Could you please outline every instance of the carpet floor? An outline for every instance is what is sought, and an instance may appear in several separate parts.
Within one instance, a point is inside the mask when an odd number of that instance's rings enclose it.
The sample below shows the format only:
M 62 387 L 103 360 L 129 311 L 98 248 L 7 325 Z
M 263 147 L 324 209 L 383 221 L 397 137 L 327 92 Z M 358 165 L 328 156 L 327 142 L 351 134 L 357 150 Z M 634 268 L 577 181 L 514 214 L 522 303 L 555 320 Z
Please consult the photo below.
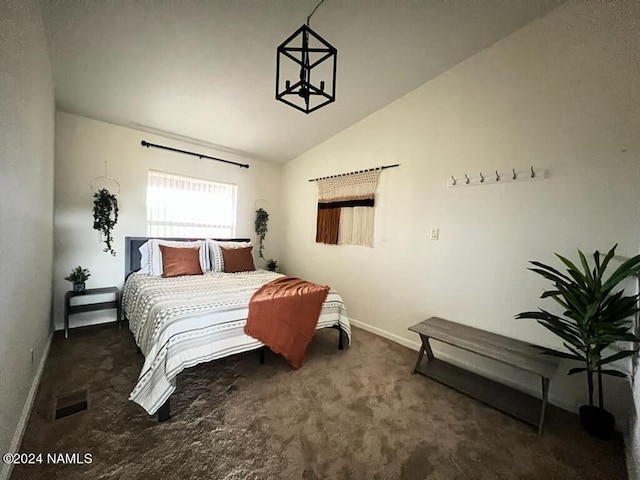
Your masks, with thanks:
M 417 352 L 356 328 L 351 349 L 338 351 L 336 330 L 319 331 L 308 350 L 304 367 L 294 371 L 279 357 L 267 351 L 266 365 L 259 365 L 257 350 L 186 369 L 178 378 L 178 387 L 172 398 L 172 420 L 160 424 L 127 398 L 144 363 L 128 330 L 107 326 L 73 330 L 68 340 L 56 334 L 20 451 L 30 453 L 66 453 L 91 454 L 91 463 L 64 465 L 45 461 L 41 464 L 15 466 L 12 480 L 66 479 L 395 479 L 605 479 L 626 479 L 622 439 L 602 443 L 583 432 L 575 415 L 553 407 L 548 413 L 545 434 L 539 438 L 535 429 L 425 377 L 410 374 Z M 88 409 L 54 420 L 54 405 L 67 395 L 87 389 Z

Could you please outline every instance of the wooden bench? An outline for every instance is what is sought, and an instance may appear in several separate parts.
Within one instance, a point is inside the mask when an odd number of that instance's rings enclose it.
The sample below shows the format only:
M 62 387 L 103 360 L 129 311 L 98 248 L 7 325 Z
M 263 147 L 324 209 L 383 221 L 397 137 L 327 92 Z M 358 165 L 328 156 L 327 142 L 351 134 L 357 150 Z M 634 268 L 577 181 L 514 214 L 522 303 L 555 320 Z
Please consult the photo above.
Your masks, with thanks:
M 541 354 L 533 345 L 521 341 L 452 322 L 437 317 L 433 317 L 412 326 L 409 330 L 417 333 L 421 336 L 422 345 L 413 373 L 419 373 L 459 391 L 538 428 L 538 434 L 542 435 L 545 412 L 548 399 L 549 382 L 558 367 L 558 359 Z M 542 394 L 540 399 L 516 389 L 494 381 L 435 358 L 429 342 L 431 338 L 517 368 L 541 377 Z M 422 366 L 425 353 L 427 357 L 426 365 Z

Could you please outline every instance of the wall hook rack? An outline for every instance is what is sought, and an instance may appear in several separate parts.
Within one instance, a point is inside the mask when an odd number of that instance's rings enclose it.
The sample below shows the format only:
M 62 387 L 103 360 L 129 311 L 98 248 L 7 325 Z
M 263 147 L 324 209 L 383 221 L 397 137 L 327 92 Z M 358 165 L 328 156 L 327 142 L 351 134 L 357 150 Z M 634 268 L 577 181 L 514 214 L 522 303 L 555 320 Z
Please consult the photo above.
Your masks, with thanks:
M 485 176 L 481 170 L 478 177 L 470 177 L 467 173 L 457 176 L 452 174 L 447 182 L 447 187 L 459 187 L 481 185 L 494 185 L 498 183 L 503 184 L 518 182 L 543 180 L 547 178 L 548 174 L 547 170 L 536 170 L 531 165 L 528 169 L 516 170 L 516 168 L 511 169 L 511 175 L 506 174 L 502 175 L 498 169 L 495 170 L 495 177 L 491 176 Z M 465 182 L 461 182 L 462 178 Z

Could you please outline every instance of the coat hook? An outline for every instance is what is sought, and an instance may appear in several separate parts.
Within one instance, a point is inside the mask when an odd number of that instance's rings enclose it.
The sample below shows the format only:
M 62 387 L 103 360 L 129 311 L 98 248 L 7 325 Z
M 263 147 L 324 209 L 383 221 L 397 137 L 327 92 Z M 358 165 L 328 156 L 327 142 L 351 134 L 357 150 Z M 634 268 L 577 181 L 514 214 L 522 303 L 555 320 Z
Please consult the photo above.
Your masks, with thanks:
M 516 171 L 515 173 L 515 168 L 512 169 L 513 174 L 512 179 L 515 180 L 516 180 L 517 176 Z
M 531 166 L 531 178 L 535 178 L 535 174 L 533 166 Z
M 500 181 L 500 177 L 497 169 L 496 172 L 496 182 L 499 182 Z
M 465 176 L 464 174 L 466 180 L 465 181 L 466 184 L 469 184 L 470 182 L 470 180 L 466 173 L 465 172 Z
M 481 178 L 480 182 L 483 183 L 484 183 L 485 178 L 484 177 L 481 171 L 480 173 L 480 180 Z
M 455 186 L 457 182 L 456 183 L 456 179 L 452 176 L 451 177 L 452 181 L 452 185 L 454 185 Z

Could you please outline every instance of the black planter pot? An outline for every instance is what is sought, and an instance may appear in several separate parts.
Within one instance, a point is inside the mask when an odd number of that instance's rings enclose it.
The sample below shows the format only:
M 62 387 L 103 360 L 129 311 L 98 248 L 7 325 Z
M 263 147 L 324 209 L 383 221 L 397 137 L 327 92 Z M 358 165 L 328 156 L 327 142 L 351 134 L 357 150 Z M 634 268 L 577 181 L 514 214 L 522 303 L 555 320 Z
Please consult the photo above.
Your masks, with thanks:
M 586 431 L 591 435 L 602 440 L 611 440 L 615 429 L 615 417 L 609 412 L 598 407 L 588 405 L 584 405 L 579 408 L 581 423 Z
M 74 292 L 78 292 L 80 293 L 85 291 L 85 283 L 74 283 L 73 286 L 73 290 Z

